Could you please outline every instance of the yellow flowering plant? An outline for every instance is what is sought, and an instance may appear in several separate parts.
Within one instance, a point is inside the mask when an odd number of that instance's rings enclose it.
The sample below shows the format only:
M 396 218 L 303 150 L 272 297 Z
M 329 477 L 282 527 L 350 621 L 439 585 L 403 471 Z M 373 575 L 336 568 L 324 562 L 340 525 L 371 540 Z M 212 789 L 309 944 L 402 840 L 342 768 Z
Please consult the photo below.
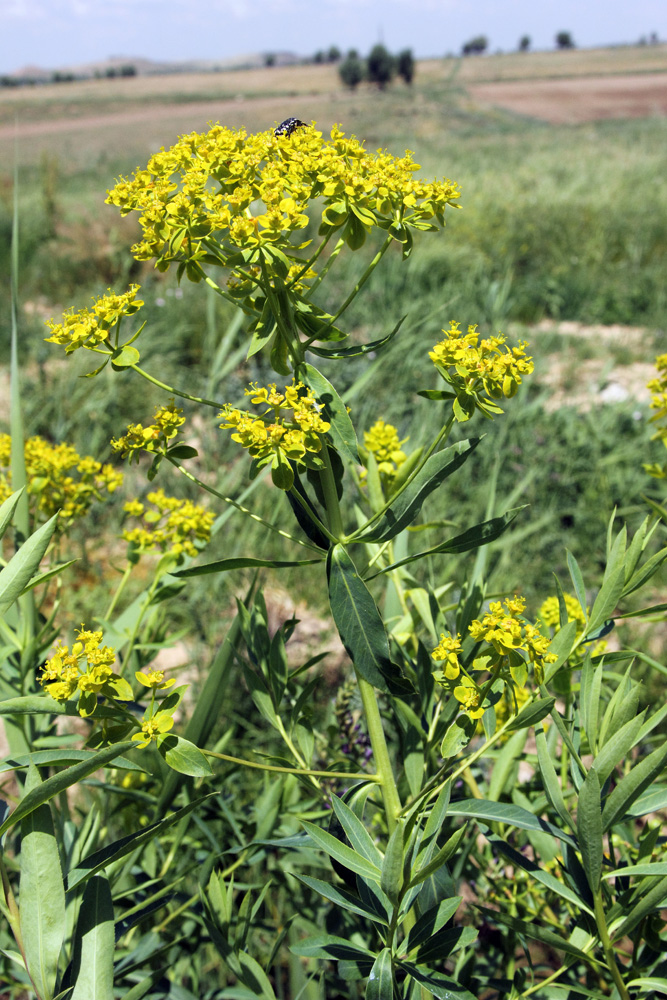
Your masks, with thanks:
M 191 995 L 342 997 L 393 1000 L 421 997 L 539 996 L 543 984 L 559 989 L 636 1000 L 633 983 L 659 971 L 657 946 L 627 954 L 640 922 L 659 919 L 665 891 L 643 873 L 658 842 L 651 832 L 635 847 L 635 821 L 667 800 L 643 796 L 667 767 L 667 748 L 646 743 L 665 715 L 643 718 L 632 676 L 607 669 L 600 640 L 667 555 L 645 556 L 651 530 L 609 532 L 605 570 L 597 595 L 589 597 L 574 556 L 567 563 L 580 612 L 573 615 L 563 592 L 533 620 L 509 578 L 492 594 L 487 554 L 496 544 L 526 544 L 507 533 L 521 510 L 495 514 L 491 496 L 485 521 L 469 524 L 466 504 L 452 499 L 449 480 L 473 455 L 481 439 L 462 436 L 477 416 L 498 419 L 534 369 L 525 344 L 454 322 L 424 339 L 414 390 L 425 400 L 417 447 L 407 450 L 410 433 L 374 414 L 366 427 L 346 401 L 349 359 L 381 350 L 402 332 L 400 321 L 373 343 L 362 344 L 345 329 L 346 314 L 392 246 L 404 257 L 440 231 L 460 192 L 451 180 L 423 181 L 411 154 L 372 153 L 335 125 L 326 139 L 314 124 L 291 120 L 255 135 L 217 125 L 182 137 L 108 192 L 108 203 L 140 218 L 134 258 L 209 289 L 243 313 L 247 360 L 223 399 L 207 399 L 185 383 L 174 387 L 140 365 L 137 285 L 49 323 L 50 340 L 70 354 L 82 347 L 100 356 L 109 376 L 147 380 L 165 394 L 154 414 L 118 433 L 112 450 L 132 462 L 150 458 L 149 478 L 178 473 L 207 493 L 207 505 L 176 499 L 166 487 L 123 501 L 129 566 L 96 631 L 82 628 L 73 644 L 58 643 L 31 681 L 28 670 L 8 715 L 19 720 L 31 786 L 0 830 L 106 766 L 150 776 L 113 782 L 123 819 L 97 812 L 86 828 L 94 844 L 68 849 L 68 889 L 86 882 L 71 963 L 59 958 L 62 942 L 43 944 L 15 905 L 4 869 L 5 900 L 17 943 L 27 938 L 25 969 L 43 978 L 36 995 L 129 996 L 179 979 L 183 940 L 197 968 L 177 985 Z M 241 570 L 253 572 L 226 636 L 200 665 L 188 699 L 153 657 L 165 640 L 160 612 L 191 580 Z M 321 653 L 293 656 L 296 616 L 278 624 L 263 596 L 260 573 L 305 567 L 321 577 L 341 646 L 340 667 L 326 674 Z M 224 493 L 210 474 L 195 475 L 195 448 L 184 442 L 183 399 L 235 444 L 253 487 L 273 490 L 271 521 Z M 225 512 L 260 522 L 289 548 L 285 559 L 234 551 L 208 563 L 199 557 Z M 486 894 L 496 909 L 478 911 L 464 903 L 494 850 L 510 860 L 550 905 L 531 914 L 532 894 Z M 61 747 L 45 760 L 30 728 L 33 716 L 76 715 L 90 731 L 74 765 Z M 333 306 L 327 294 L 333 268 L 370 242 L 372 250 Z M 53 833 L 49 926 L 64 926 L 64 886 Z M 153 580 L 124 607 L 120 596 L 137 565 Z M 479 947 L 475 938 L 485 922 L 501 928 L 502 947 Z M 558 959 L 545 973 L 525 942 L 535 940 Z M 112 964 L 114 902 L 124 960 Z M 294 521 L 291 532 L 276 524 L 281 506 Z M 36 766 L 66 768 L 43 781 Z M 40 734 L 49 754 L 57 738 L 51 730 Z M 565 706 L 560 700 L 565 675 L 573 678 Z M 88 918 L 100 933 L 85 937 Z M 631 846 L 617 847 L 618 830 Z

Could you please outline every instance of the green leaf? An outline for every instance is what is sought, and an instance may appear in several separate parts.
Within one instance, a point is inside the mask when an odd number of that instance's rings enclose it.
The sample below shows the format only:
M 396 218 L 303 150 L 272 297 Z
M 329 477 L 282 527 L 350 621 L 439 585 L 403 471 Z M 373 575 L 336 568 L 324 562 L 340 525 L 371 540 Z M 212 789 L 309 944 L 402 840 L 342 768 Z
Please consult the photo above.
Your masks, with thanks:
M 125 345 L 118 353 L 113 356 L 111 364 L 114 369 L 120 369 L 136 365 L 140 359 L 140 353 L 133 345 Z
M 522 869 L 531 875 L 531 877 L 562 898 L 593 916 L 594 912 L 581 898 L 577 893 L 572 890 L 562 881 L 541 868 L 534 862 L 530 860 L 498 837 L 489 837 L 488 839 L 492 846 L 506 856 L 512 864 Z
M 600 696 L 603 666 L 601 661 L 594 668 L 591 660 L 590 653 L 586 653 L 581 673 L 580 700 L 581 723 L 587 738 L 591 752 L 595 752 L 598 737 Z
M 570 655 L 576 637 L 577 629 L 577 621 L 570 621 L 556 633 L 549 646 L 549 652 L 555 654 L 557 658 L 554 662 L 546 665 L 545 670 L 545 683 L 547 683 L 557 672 Z
M 520 729 L 508 740 L 499 752 L 493 767 L 487 793 L 489 799 L 496 801 L 500 799 L 514 768 L 515 762 L 521 754 L 525 746 L 528 734 L 526 727 Z
M 403 969 L 418 983 L 423 986 L 439 1000 L 477 1000 L 473 994 L 457 982 L 442 974 L 406 961 L 402 961 L 397 964 Z
M 598 774 L 601 786 L 605 782 L 617 765 L 627 757 L 631 749 L 636 745 L 640 738 L 640 734 L 644 720 L 644 711 L 626 723 L 608 739 L 594 760 L 593 765 Z
M 65 933 L 65 897 L 59 853 L 49 805 L 43 804 L 24 817 L 21 823 L 21 835 L 19 917 L 27 968 L 39 996 L 45 1000 L 52 997 L 55 989 L 59 956 Z M 31 764 L 26 789 L 33 790 L 41 784 L 37 768 Z
M 579 794 L 577 814 L 577 833 L 584 869 L 592 892 L 596 893 L 599 887 L 603 859 L 602 818 L 600 796 L 600 780 L 594 766 L 588 772 Z
M 462 900 L 462 896 L 456 896 L 449 899 L 442 900 L 422 914 L 410 930 L 405 945 L 405 950 L 408 954 L 421 944 L 428 940 L 443 927 L 455 914 Z
M 388 922 L 372 908 L 366 905 L 362 899 L 341 887 L 334 886 L 327 882 L 306 875 L 295 874 L 296 878 L 331 902 L 336 906 L 375 922 L 384 924 Z
M 341 545 L 335 545 L 328 554 L 327 563 L 330 603 L 333 617 L 342 642 L 355 667 L 364 679 L 382 691 L 388 691 L 386 676 L 394 671 L 390 656 L 388 638 L 380 614 L 368 589 L 360 577 L 350 557 Z
M 210 777 L 213 773 L 207 758 L 197 746 L 182 737 L 176 736 L 171 733 L 167 733 L 159 736 L 156 741 L 157 750 L 169 766 L 176 772 L 194 777 Z
M 616 869 L 610 872 L 605 872 L 602 878 L 607 879 L 629 876 L 638 877 L 663 877 L 667 876 L 667 862 L 655 862 L 651 863 L 631 865 Z
M 630 807 L 639 797 L 646 788 L 651 785 L 664 769 L 667 763 L 667 742 L 634 766 L 628 774 L 624 776 L 607 799 L 602 814 L 602 824 L 605 832 L 624 816 Z
M 72 979 L 75 984 L 70 1000 L 114 1000 L 113 981 L 114 929 L 113 905 L 107 879 L 99 874 L 90 880 L 85 888 L 78 919 L 74 941 L 72 965 Z
M 443 758 L 448 759 L 456 756 L 460 751 L 466 747 L 473 735 L 475 730 L 475 723 L 468 716 L 462 715 L 458 715 L 449 726 L 441 742 L 440 754 Z
M 314 845 L 351 870 L 364 877 L 369 878 L 379 884 L 381 876 L 380 869 L 355 851 L 343 844 L 332 835 L 307 821 L 301 820 L 302 824 L 308 833 Z
M 323 417 L 331 424 L 328 434 L 331 439 L 336 450 L 354 464 L 359 464 L 358 444 L 355 430 L 344 403 L 333 386 L 316 368 L 309 364 L 302 364 L 297 371 L 297 376 L 313 391 L 323 408 Z
M 23 494 L 24 490 L 20 489 L 11 494 L 0 506 L 0 538 L 2 538 L 10 525 L 17 505 Z
M 406 557 L 384 568 L 366 579 L 372 579 L 381 573 L 387 573 L 404 565 L 421 560 L 429 556 L 442 553 L 459 554 L 486 545 L 500 537 L 507 529 L 524 507 L 519 507 L 502 515 L 480 523 L 453 537 L 429 549 Z
M 653 883 L 651 888 L 643 895 L 627 915 L 621 924 L 614 929 L 613 940 L 620 940 L 632 932 L 639 923 L 651 914 L 664 908 L 667 897 L 667 878 L 662 878 L 657 883 Z
M 552 931 L 539 925 L 535 922 L 529 922 L 513 917 L 506 913 L 481 906 L 476 906 L 491 921 L 508 927 L 530 939 L 539 941 L 555 949 L 577 958 L 588 966 L 590 957 L 582 950 Z
M 649 976 L 635 979 L 627 984 L 628 988 L 632 988 L 639 989 L 643 992 L 648 992 L 654 990 L 664 995 L 667 995 L 667 979 L 661 977 Z
M 188 815 L 205 801 L 218 793 L 216 792 L 193 800 L 185 806 L 168 816 L 118 840 L 87 856 L 67 873 L 67 888 L 68 892 L 109 865 L 130 854 L 138 848 L 150 842 Z
M 374 958 L 373 953 L 367 949 L 359 946 L 346 939 L 333 935 L 323 934 L 308 938 L 290 947 L 291 953 L 304 957 L 312 957 L 325 958 L 334 960 L 364 958 Z
M 370 972 L 365 991 L 365 1000 L 393 1000 L 394 994 L 394 981 L 391 949 L 385 947 L 378 955 Z
M 25 541 L 0 572 L 0 615 L 4 614 L 23 592 L 36 572 L 49 544 L 57 524 L 58 515 L 54 515 Z
M 219 560 L 202 565 L 174 571 L 171 575 L 180 578 L 187 578 L 220 573 L 242 568 L 284 568 L 311 565 L 322 562 L 322 559 L 300 560 L 278 560 L 262 559 L 251 557 L 236 557 Z
M 458 949 L 468 947 L 478 937 L 478 931 L 472 927 L 460 925 L 454 927 L 444 928 L 435 933 L 432 938 L 421 945 L 417 953 L 416 960 L 420 964 L 429 964 L 445 958 Z
M 339 796 L 333 796 L 332 802 L 333 809 L 353 848 L 375 866 L 381 869 L 383 861 L 382 855 L 362 822 L 349 806 Z
M 403 316 L 399 321 L 390 334 L 380 339 L 363 344 L 358 344 L 345 348 L 323 348 L 317 347 L 311 344 L 307 350 L 321 357 L 333 359 L 339 359 L 358 356 L 376 352 L 388 343 L 396 334 L 407 316 Z
M 552 836 L 574 847 L 577 846 L 573 838 L 549 823 L 520 807 L 509 803 L 494 802 L 482 799 L 474 799 L 450 803 L 448 811 L 449 815 L 463 816 L 483 822 L 500 822 L 522 829 L 548 833 Z
M 412 872 L 409 884 L 409 889 L 422 883 L 434 873 L 440 869 L 454 855 L 465 832 L 465 824 L 456 831 L 436 853 L 427 864 Z
M 507 732 L 524 729 L 536 725 L 550 713 L 556 701 L 555 697 L 551 697 L 546 699 L 540 699 L 528 705 L 519 712 L 508 727 Z
M 92 751 L 80 750 L 56 749 L 58 750 L 43 750 L 4 759 L 0 764 L 0 772 L 26 767 L 33 764 L 39 767 L 46 766 L 70 766 L 79 762 L 91 759 L 93 755 Z M 145 768 L 125 757 L 119 757 L 110 763 L 115 768 L 148 773 Z
M 51 777 L 26 794 L 14 811 L 0 826 L 0 837 L 19 820 L 28 815 L 39 806 L 48 801 L 56 795 L 87 777 L 95 771 L 105 766 L 110 766 L 113 760 L 136 745 L 132 742 L 123 742 L 104 749 L 92 755 L 89 759 L 64 770 Z
M 581 571 L 575 558 L 569 550 L 566 550 L 567 554 L 567 563 L 576 596 L 584 616 L 587 617 L 586 589 Z
M 384 513 L 379 520 L 354 535 L 355 541 L 376 542 L 384 542 L 396 536 L 416 518 L 428 496 L 435 490 L 454 472 L 463 465 L 473 452 L 481 439 L 477 438 L 470 441 L 465 440 L 429 457 L 423 467 L 399 494 L 392 497 L 390 506 Z
M 601 588 L 595 600 L 585 632 L 586 636 L 593 633 L 612 616 L 612 612 L 615 610 L 624 587 L 624 567 L 622 562 L 610 571 L 610 566 L 607 567 Z
M 535 734 L 538 763 L 545 792 L 550 803 L 566 826 L 573 828 L 573 822 L 566 805 L 558 776 L 551 758 L 544 731 L 539 729 Z
M 398 901 L 399 895 L 403 882 L 404 822 L 399 820 L 390 837 L 381 870 L 381 879 L 380 886 L 382 890 L 395 905 Z

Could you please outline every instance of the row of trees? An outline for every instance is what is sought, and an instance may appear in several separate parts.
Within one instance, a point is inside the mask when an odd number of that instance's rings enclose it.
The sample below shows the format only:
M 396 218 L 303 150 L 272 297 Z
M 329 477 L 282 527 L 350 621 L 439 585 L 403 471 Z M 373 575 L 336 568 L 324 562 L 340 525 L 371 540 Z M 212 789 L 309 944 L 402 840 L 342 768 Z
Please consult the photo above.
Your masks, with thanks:
M 462 45 L 462 53 L 464 56 L 484 53 L 487 49 L 489 44 L 487 36 L 483 35 L 477 35 Z M 561 50 L 574 48 L 575 44 L 571 32 L 567 31 L 561 31 L 556 34 L 554 39 L 556 47 Z M 531 47 L 532 41 L 530 35 L 524 35 L 519 39 L 518 46 L 518 50 L 522 52 L 528 51 Z
M 383 44 L 377 44 L 371 50 L 369 54 L 365 59 L 361 58 L 356 50 L 350 50 L 344 60 L 339 63 L 339 74 L 343 83 L 353 90 L 361 81 L 366 81 L 376 84 L 380 89 L 384 89 L 392 80 L 396 76 L 401 77 L 407 84 L 411 84 L 414 77 L 415 63 L 412 50 L 406 49 L 393 56 Z

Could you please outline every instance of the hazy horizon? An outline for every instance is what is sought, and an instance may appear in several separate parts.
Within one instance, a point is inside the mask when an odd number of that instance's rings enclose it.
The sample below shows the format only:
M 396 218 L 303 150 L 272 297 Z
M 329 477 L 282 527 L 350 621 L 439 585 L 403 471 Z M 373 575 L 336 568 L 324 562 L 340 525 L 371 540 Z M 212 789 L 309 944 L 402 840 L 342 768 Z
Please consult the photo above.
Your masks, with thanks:
M 156 61 L 227 60 L 246 54 L 288 51 L 306 57 L 335 45 L 343 52 L 356 47 L 363 55 L 380 40 L 392 51 L 410 47 L 418 58 L 457 53 L 469 38 L 484 34 L 489 40 L 488 52 L 515 50 L 522 35 L 529 35 L 534 49 L 553 49 L 556 32 L 569 30 L 577 47 L 585 48 L 637 42 L 655 32 L 661 40 L 667 38 L 667 4 L 662 0 L 637 0 L 630 6 L 617 0 L 567 0 L 537 4 L 532 0 L 405 0 L 320 0 L 315 18 L 312 4 L 302 0 L 190 0 L 186 5 L 179 0 L 106 0 L 103 6 L 93 0 L 0 0 L 4 29 L 0 42 L 0 73 L 13 73 L 29 65 L 49 69 L 81 65 L 114 57 L 145 58 Z

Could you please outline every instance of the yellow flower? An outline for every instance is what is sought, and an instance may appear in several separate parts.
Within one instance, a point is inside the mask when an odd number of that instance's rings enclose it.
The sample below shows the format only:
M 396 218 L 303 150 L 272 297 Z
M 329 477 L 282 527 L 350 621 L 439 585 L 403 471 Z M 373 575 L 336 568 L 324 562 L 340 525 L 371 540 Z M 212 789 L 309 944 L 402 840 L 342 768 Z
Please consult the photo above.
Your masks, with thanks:
M 455 680 L 460 675 L 460 666 L 458 655 L 462 650 L 460 636 L 455 637 L 448 637 L 441 633 L 440 642 L 431 655 L 434 660 L 444 663 L 444 667 L 442 672 L 436 672 L 434 675 L 438 682 Z
M 133 734 L 131 739 L 138 742 L 138 748 L 142 749 L 148 746 L 152 740 L 156 740 L 160 735 L 169 732 L 172 728 L 174 724 L 174 720 L 170 713 L 165 711 L 159 711 L 143 722 L 141 726 L 140 732 Z
M 147 673 L 140 671 L 135 672 L 135 676 L 140 683 L 146 687 L 156 690 L 165 690 L 175 684 L 175 679 L 164 680 L 164 672 L 159 670 L 151 670 Z
M 175 406 L 173 400 L 169 404 L 156 406 L 155 415 L 155 423 L 145 427 L 140 424 L 134 424 L 128 425 L 126 434 L 118 439 L 112 439 L 111 444 L 112 449 L 123 457 L 130 456 L 130 460 L 138 458 L 141 451 L 157 454 L 164 453 L 178 433 L 185 421 L 182 409 Z
M 473 680 L 464 674 L 461 679 L 461 684 L 454 688 L 454 696 L 461 705 L 464 712 L 472 719 L 479 719 L 484 713 L 485 709 L 483 703 L 481 689 L 477 686 Z
M 453 409 L 457 421 L 467 421 L 476 409 L 490 417 L 502 412 L 496 400 L 512 397 L 516 393 L 524 375 L 532 373 L 534 367 L 532 359 L 525 355 L 526 344 L 522 342 L 511 349 L 507 346 L 505 338 L 500 335 L 481 340 L 476 326 L 469 326 L 467 334 L 460 331 L 458 323 L 451 321 L 449 330 L 442 330 L 447 336 L 435 346 L 429 355 L 439 373 L 450 388 L 441 398 L 454 398 Z
M 132 688 L 112 668 L 115 658 L 115 649 L 101 644 L 103 636 L 102 630 L 95 631 L 87 630 L 82 626 L 77 632 L 77 639 L 70 648 L 58 640 L 53 654 L 43 666 L 40 683 L 48 694 L 56 701 L 68 701 L 78 690 L 79 694 L 78 710 L 80 715 L 87 717 L 93 714 L 100 694 L 107 698 L 127 701 L 133 698 Z
M 254 416 L 228 405 L 219 413 L 224 421 L 219 427 L 233 430 L 232 439 L 248 450 L 253 459 L 254 474 L 267 464 L 271 465 L 273 483 L 281 489 L 290 490 L 294 477 L 289 461 L 302 462 L 309 467 L 317 467 L 317 456 L 323 446 L 321 436 L 329 430 L 330 424 L 320 416 L 320 407 L 312 391 L 300 382 L 294 382 L 279 392 L 275 383 L 263 388 L 254 382 L 245 392 L 254 405 L 267 407 L 262 415 Z
M 132 284 L 126 293 L 118 294 L 112 292 L 97 299 L 91 309 L 82 309 L 77 312 L 69 311 L 64 315 L 61 323 L 56 324 L 52 319 L 45 323 L 51 331 L 51 336 L 45 339 L 49 342 L 65 345 L 66 354 L 70 354 L 79 348 L 83 347 L 93 350 L 99 350 L 100 345 L 104 345 L 106 354 L 111 350 L 110 339 L 111 328 L 120 322 L 123 316 L 135 314 L 144 303 L 135 299 L 140 286 Z
M 209 540 L 215 516 L 201 505 L 197 505 L 190 501 L 166 495 L 161 488 L 147 494 L 145 505 L 136 500 L 127 503 L 124 508 L 129 515 L 143 518 L 143 525 L 124 530 L 122 537 L 141 552 L 168 552 L 179 558 L 184 555 L 195 556 Z

